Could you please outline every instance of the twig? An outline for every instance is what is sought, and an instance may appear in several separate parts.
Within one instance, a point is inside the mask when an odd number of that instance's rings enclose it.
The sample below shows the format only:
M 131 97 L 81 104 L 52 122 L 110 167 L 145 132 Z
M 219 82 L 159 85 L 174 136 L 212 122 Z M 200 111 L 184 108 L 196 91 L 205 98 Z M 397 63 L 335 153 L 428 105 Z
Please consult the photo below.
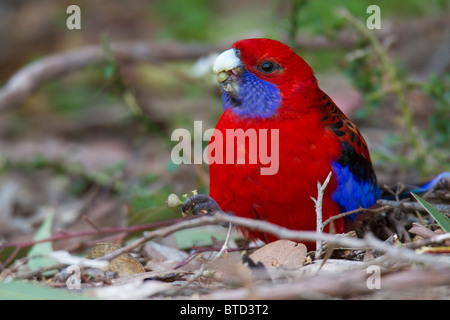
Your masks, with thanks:
M 49 266 L 41 267 L 34 270 L 29 271 L 22 273 L 20 273 L 16 275 L 16 279 L 29 279 L 42 274 L 43 273 L 48 271 L 59 270 L 60 270 L 66 267 L 66 264 L 59 263 Z
M 54 54 L 38 60 L 24 67 L 11 77 L 4 87 L 0 89 L 0 110 L 20 104 L 22 102 L 41 85 L 46 82 L 92 65 L 100 65 L 106 62 L 111 58 L 111 54 L 105 51 L 103 45 L 85 47 L 62 53 Z M 208 54 L 213 51 L 222 51 L 226 46 L 213 46 L 197 44 L 195 45 L 185 45 L 177 43 L 130 42 L 118 42 L 111 44 L 111 52 L 116 60 L 125 61 L 146 61 L 191 59 L 195 59 Z
M 316 230 L 319 234 L 323 233 L 324 226 L 322 218 L 322 206 L 324 191 L 330 180 L 332 175 L 332 171 L 331 170 L 325 181 L 323 185 L 318 181 L 317 184 L 318 194 L 317 199 L 311 197 L 315 204 L 316 212 Z M 323 249 L 322 245 L 322 241 L 318 240 L 316 240 L 316 250 L 315 255 L 316 259 L 319 257 Z
M 227 252 L 228 248 L 228 244 L 230 239 L 231 232 L 233 228 L 233 227 L 232 223 L 229 223 L 229 225 L 227 235 L 225 240 L 220 251 L 218 253 L 211 261 L 212 262 L 217 260 L 223 253 Z
M 16 247 L 24 248 L 32 246 L 36 244 L 41 243 L 59 240 L 102 234 L 123 233 L 130 233 L 144 230 L 151 229 L 174 224 L 181 221 L 184 221 L 197 218 L 192 216 L 193 217 L 179 218 L 170 220 L 166 220 L 142 225 L 131 226 L 125 227 L 103 227 L 98 230 L 85 231 L 77 232 L 63 232 L 52 236 L 47 238 L 36 241 L 32 241 L 11 243 L 6 243 L 0 244 L 0 250 L 5 248 Z
M 415 202 L 405 201 L 406 202 L 400 201 L 395 201 L 389 200 L 381 199 L 377 201 L 377 204 L 385 206 L 389 206 L 391 207 L 404 209 L 415 210 L 422 212 L 426 212 L 425 208 L 419 203 Z M 433 205 L 436 209 L 442 213 L 446 214 L 450 214 L 450 205 L 446 204 L 433 204 Z
M 363 239 L 358 239 L 350 237 L 340 236 L 324 233 L 319 234 L 313 231 L 298 231 L 292 230 L 264 221 L 232 216 L 221 213 L 216 213 L 211 216 L 202 216 L 191 219 L 184 219 L 176 223 L 153 231 L 145 232 L 143 237 L 137 240 L 131 244 L 101 257 L 96 259 L 109 261 L 125 252 L 131 251 L 147 241 L 159 237 L 164 237 L 177 231 L 185 229 L 207 225 L 216 225 L 222 222 L 230 223 L 263 232 L 270 233 L 281 239 L 290 239 L 300 241 L 314 241 L 319 240 L 334 244 L 335 246 L 348 247 L 369 247 L 384 253 L 389 257 L 395 261 L 405 261 L 411 263 L 423 263 L 427 264 L 431 267 L 450 267 L 450 258 L 445 256 L 439 256 L 431 254 L 416 254 L 412 249 L 394 247 L 383 242 L 375 238 L 369 234 Z M 22 278 L 27 278 L 32 277 L 44 271 L 56 269 L 61 267 L 61 265 L 56 265 L 40 270 L 36 270 L 19 276 Z M 450 234 L 438 235 L 435 240 L 441 242 L 450 238 Z
M 426 224 L 420 224 L 416 222 L 412 222 L 412 227 L 407 231 L 421 237 L 422 238 L 430 238 L 435 236 L 437 234 L 430 229 L 424 226 Z
M 413 249 L 419 248 L 425 246 L 439 244 L 444 242 L 448 240 L 450 240 L 450 233 L 446 233 L 444 234 L 434 235 L 433 237 L 417 240 L 413 242 L 403 244 L 405 247 Z
M 186 258 L 174 267 L 173 268 L 173 269 L 177 269 L 182 267 L 184 266 L 194 259 L 195 257 L 204 252 L 215 251 L 220 251 L 221 249 L 222 248 L 214 247 L 198 247 L 194 245 L 193 248 L 194 252 L 192 253 Z M 247 251 L 256 249 L 260 248 L 257 246 L 255 247 L 247 247 L 241 248 L 243 247 L 235 248 L 229 248 L 225 251 L 228 253 L 228 252 L 232 252 Z
M 4 87 L 0 89 L 0 110 L 6 109 L 18 105 L 27 99 L 29 95 L 36 91 L 40 86 L 46 82 L 93 65 L 100 65 L 111 59 L 111 54 L 116 60 L 130 62 L 170 60 L 183 60 L 196 59 L 214 52 L 220 52 L 230 47 L 230 43 L 226 43 L 218 45 L 213 45 L 197 44 L 189 45 L 178 43 L 168 43 L 146 42 L 141 42 L 119 42 L 111 43 L 110 47 L 111 51 L 106 50 L 102 44 L 74 49 L 67 52 L 52 54 L 27 65 L 15 73 L 9 80 Z M 328 46 L 330 41 L 326 39 L 316 39 L 302 38 L 298 40 L 303 47 L 317 47 Z M 343 38 L 342 42 L 346 45 L 347 41 Z
M 92 65 L 102 65 L 111 55 L 104 51 L 104 46 L 100 44 L 76 49 L 66 52 L 54 54 L 35 61 L 16 72 L 0 91 L 0 110 L 15 106 L 26 100 L 29 95 L 35 91 L 45 82 L 65 75 Z M 133 42 L 111 42 L 111 52 L 115 59 L 122 61 L 147 61 L 195 59 L 213 52 L 220 52 L 230 47 L 231 42 L 215 45 L 196 44 L 190 45 L 179 43 L 165 43 L 138 41 Z M 318 36 L 313 38 L 299 34 L 295 39 L 299 47 L 311 49 L 352 48 L 359 42 L 352 32 L 344 31 L 338 33 L 336 37 L 332 39 L 324 36 Z M 408 39 L 410 34 L 416 34 L 420 32 L 432 33 L 437 29 L 446 29 L 448 20 L 445 15 L 427 21 L 423 20 L 397 24 L 395 29 L 399 35 L 399 40 Z M 389 29 L 386 33 L 378 32 L 378 42 L 392 35 Z M 286 37 L 285 42 L 291 40 Z
M 176 224 L 152 231 L 145 232 L 144 236 L 129 245 L 96 259 L 109 261 L 125 252 L 131 251 L 146 242 L 157 237 L 164 237 L 180 230 L 207 225 L 215 225 L 225 222 L 266 233 L 270 233 L 281 239 L 289 239 L 299 241 L 325 241 L 341 247 L 370 247 L 381 252 L 384 252 L 392 258 L 400 261 L 404 261 L 422 263 L 426 263 L 436 267 L 441 266 L 450 267 L 450 259 L 449 257 L 426 254 L 419 255 L 409 249 L 393 247 L 375 238 L 369 234 L 364 239 L 360 239 L 323 233 L 319 234 L 314 231 L 301 231 L 291 230 L 265 221 L 233 216 L 217 212 L 210 216 L 201 216 L 197 218 L 180 222 Z
M 377 208 L 373 209 L 369 208 L 364 208 L 360 207 L 360 208 L 349 211 L 333 216 L 326 220 L 323 224 L 324 227 L 329 223 L 335 220 L 345 217 L 349 215 L 355 214 L 363 212 L 369 212 L 376 213 L 385 211 L 391 207 L 388 206 L 384 206 Z
M 189 217 L 187 218 L 182 218 L 170 220 L 163 221 L 147 224 L 134 226 L 122 227 L 110 228 L 104 227 L 97 230 L 84 231 L 80 232 L 64 232 L 51 236 L 47 238 L 36 241 L 29 241 L 17 243 L 6 243 L 0 244 L 0 249 L 11 248 L 15 248 L 12 254 L 5 260 L 1 266 L 2 270 L 10 264 L 20 251 L 21 249 L 29 247 L 39 243 L 49 242 L 59 240 L 104 234 L 130 233 L 134 232 L 139 231 L 161 227 L 166 225 L 170 225 L 176 223 L 180 221 L 185 221 L 196 217 Z
M 94 229 L 98 232 L 101 231 L 101 228 L 94 223 L 87 215 L 83 215 L 82 217 L 82 221 L 83 220 L 86 222 Z
M 0 269 L 4 270 L 14 259 L 20 251 L 22 248 L 18 246 L 17 246 L 11 254 L 5 261 L 4 263 L 0 264 Z
M 200 267 L 194 274 L 187 278 L 186 282 L 181 286 L 176 288 L 172 291 L 170 295 L 172 295 L 176 294 L 188 286 L 194 281 L 203 275 L 206 268 L 220 257 L 225 251 L 226 253 L 228 249 L 228 245 L 230 238 L 231 232 L 233 227 L 232 223 L 229 223 L 229 225 L 227 235 L 225 240 L 220 250 L 216 256 L 212 259 L 201 265 Z

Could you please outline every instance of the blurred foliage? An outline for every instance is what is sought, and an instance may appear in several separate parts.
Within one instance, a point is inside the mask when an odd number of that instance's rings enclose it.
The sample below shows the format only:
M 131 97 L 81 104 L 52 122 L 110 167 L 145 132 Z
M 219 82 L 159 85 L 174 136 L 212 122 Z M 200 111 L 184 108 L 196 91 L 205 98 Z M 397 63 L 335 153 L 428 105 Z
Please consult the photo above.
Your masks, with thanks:
M 181 217 L 181 213 L 177 210 L 167 208 L 165 202 L 171 191 L 169 187 L 166 187 L 156 193 L 135 193 L 131 195 L 128 201 L 128 205 L 129 209 L 128 214 L 128 225 L 139 225 L 169 219 Z
M 82 82 L 77 85 L 73 86 L 67 83 L 61 81 L 55 80 L 44 85 L 43 90 L 47 96 L 49 101 L 49 107 L 51 111 L 70 117 L 75 117 L 79 115 L 82 110 L 92 107 L 92 104 L 99 103 L 114 97 L 109 95 L 103 90 L 98 90 L 95 85 L 93 85 L 92 81 Z M 60 93 L 64 91 L 64 95 Z
M 413 83 L 408 80 L 408 75 L 395 64 L 384 66 L 377 62 L 369 48 L 369 44 L 365 43 L 359 52 L 354 55 L 347 67 L 346 72 L 355 87 L 360 90 L 364 102 L 363 107 L 357 110 L 354 117 L 358 120 L 369 119 L 375 115 L 380 105 L 394 95 L 398 106 L 403 103 L 404 107 L 398 107 L 400 114 L 398 123 L 400 128 L 406 129 L 407 134 L 387 135 L 386 145 L 397 149 L 407 144 L 414 154 L 405 156 L 399 152 L 393 158 L 382 154 L 381 159 L 390 162 L 401 163 L 406 167 L 412 167 L 418 170 L 422 178 L 428 177 L 450 169 L 449 161 L 450 129 L 449 125 L 450 121 L 450 76 L 446 74 L 440 77 L 434 74 L 428 82 L 422 83 Z M 429 108 L 428 117 L 428 126 L 419 129 L 412 118 L 414 115 L 407 103 L 406 96 L 411 89 L 420 89 L 432 98 L 432 105 L 424 108 Z M 395 67 L 395 78 L 387 80 L 385 68 Z
M 381 89 L 382 83 L 381 79 L 382 73 L 373 56 L 367 52 L 368 42 L 366 39 L 359 39 L 359 49 L 354 52 L 349 59 L 350 60 L 346 67 L 345 72 L 349 79 L 351 79 L 353 85 L 362 93 L 363 103 L 363 107 L 357 110 L 354 117 L 358 120 L 365 119 L 373 115 L 381 101 L 381 95 L 373 94 L 379 92 Z
M 162 19 L 166 28 L 160 29 L 159 36 L 164 39 L 165 38 L 183 40 L 189 40 L 204 41 L 209 39 L 213 35 L 209 32 L 214 14 L 213 7 L 214 1 L 208 0 L 192 0 L 188 1 L 182 0 L 173 0 L 169 1 L 163 0 L 158 0 L 155 5 L 157 11 Z
M 398 1 L 393 1 L 375 2 L 372 0 L 365 0 L 338 2 L 332 2 L 325 0 L 290 0 L 292 8 L 294 8 L 300 5 L 301 7 L 298 12 L 298 17 L 288 17 L 288 19 L 298 19 L 297 27 L 304 33 L 314 35 L 326 35 L 332 38 L 336 36 L 336 31 L 340 29 L 344 26 L 344 21 L 340 15 L 336 14 L 336 10 L 343 7 L 353 15 L 360 17 L 366 17 L 366 10 L 368 6 L 375 4 L 382 7 L 382 19 L 391 18 L 399 19 L 414 16 L 424 16 L 439 13 L 448 6 L 448 2 L 444 0 L 427 1 L 415 0 L 408 1 L 407 5 Z M 290 27 L 293 24 L 289 23 Z
M 434 107 L 428 118 L 429 125 L 425 133 L 426 137 L 432 142 L 431 147 L 435 146 L 438 147 L 449 148 L 450 144 L 450 74 L 445 74 L 440 76 L 433 74 L 429 82 L 424 87 L 424 91 L 434 100 Z
M 449 166 L 444 164 L 449 155 L 447 148 L 443 148 L 435 141 L 442 140 L 442 136 L 447 134 L 448 129 L 433 117 L 429 128 L 420 129 L 415 122 L 417 118 L 414 113 L 407 98 L 409 92 L 412 88 L 409 74 L 403 65 L 389 57 L 388 50 L 373 33 L 366 28 L 365 24 L 346 10 L 341 10 L 340 15 L 347 20 L 348 24 L 357 30 L 361 39 L 361 48 L 352 54 L 352 61 L 347 68 L 347 72 L 355 87 L 359 89 L 363 96 L 363 100 L 366 102 L 357 115 L 361 118 L 367 118 L 372 115 L 380 103 L 390 98 L 395 98 L 395 112 L 400 113 L 397 117 L 397 124 L 400 133 L 394 139 L 396 147 L 408 146 L 411 151 L 406 154 L 398 153 L 391 157 L 382 157 L 391 161 L 402 163 L 405 167 L 411 167 L 417 170 L 422 179 L 440 172 L 443 166 L 446 171 Z M 430 84 L 414 84 L 420 89 L 431 94 L 435 101 L 437 115 L 446 118 L 449 112 L 448 102 L 444 99 L 448 94 L 444 84 L 439 80 L 434 78 Z M 427 109 L 427 105 L 422 105 L 422 109 Z M 434 137 L 431 139 L 430 131 Z

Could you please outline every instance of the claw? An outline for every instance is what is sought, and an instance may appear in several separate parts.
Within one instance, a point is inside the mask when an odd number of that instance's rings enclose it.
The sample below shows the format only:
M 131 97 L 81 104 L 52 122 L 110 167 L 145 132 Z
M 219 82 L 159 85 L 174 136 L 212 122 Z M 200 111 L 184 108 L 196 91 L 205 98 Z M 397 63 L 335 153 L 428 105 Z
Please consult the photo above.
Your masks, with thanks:
M 191 210 L 193 215 L 202 214 L 208 214 L 210 215 L 217 211 L 222 211 L 218 204 L 215 201 L 215 200 L 208 196 L 203 194 L 197 194 L 188 198 L 185 202 L 181 208 L 182 214 L 186 214 Z

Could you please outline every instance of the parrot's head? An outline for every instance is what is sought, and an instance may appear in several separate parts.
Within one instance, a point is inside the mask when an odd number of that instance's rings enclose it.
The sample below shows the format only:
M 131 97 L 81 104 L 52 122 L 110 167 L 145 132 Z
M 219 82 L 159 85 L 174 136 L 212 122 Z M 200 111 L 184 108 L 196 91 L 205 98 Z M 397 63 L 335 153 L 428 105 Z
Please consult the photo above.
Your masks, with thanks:
M 269 118 L 276 115 L 282 108 L 289 108 L 288 100 L 303 98 L 298 95 L 302 87 L 313 85 L 317 87 L 317 82 L 311 69 L 305 61 L 286 45 L 275 40 L 267 39 L 245 39 L 234 43 L 232 48 L 220 54 L 214 63 L 213 70 L 219 83 L 221 83 L 223 91 L 222 96 L 224 109 L 231 108 L 236 114 L 248 118 Z

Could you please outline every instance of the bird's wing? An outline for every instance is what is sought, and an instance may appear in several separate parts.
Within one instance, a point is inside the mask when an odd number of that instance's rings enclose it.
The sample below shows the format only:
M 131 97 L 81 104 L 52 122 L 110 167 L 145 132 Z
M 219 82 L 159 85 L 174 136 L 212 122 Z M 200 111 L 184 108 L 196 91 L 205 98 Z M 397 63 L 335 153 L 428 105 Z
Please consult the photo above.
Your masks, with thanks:
M 368 208 L 374 205 L 379 195 L 376 176 L 374 172 L 366 142 L 357 128 L 344 114 L 336 105 L 328 95 L 324 94 L 323 101 L 325 108 L 322 120 L 325 129 L 334 134 L 341 141 L 341 154 L 332 164 L 333 171 L 337 178 L 338 184 L 336 191 L 332 195 L 333 200 L 339 204 L 342 212 L 353 210 L 360 207 Z

